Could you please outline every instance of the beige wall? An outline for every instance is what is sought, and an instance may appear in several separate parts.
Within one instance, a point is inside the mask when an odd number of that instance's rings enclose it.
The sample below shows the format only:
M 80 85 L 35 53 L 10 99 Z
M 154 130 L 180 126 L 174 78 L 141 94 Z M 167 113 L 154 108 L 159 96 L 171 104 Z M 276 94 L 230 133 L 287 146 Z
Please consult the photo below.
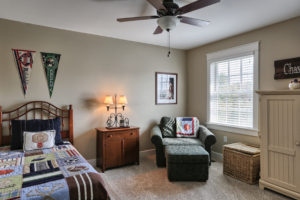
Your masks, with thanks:
M 167 59 L 167 48 L 91 35 L 55 29 L 15 22 L 0 19 L 0 104 L 6 110 L 22 103 L 33 100 L 45 100 L 59 106 L 74 104 L 74 123 L 75 145 L 82 154 L 88 159 L 95 159 L 96 135 L 94 128 L 104 126 L 108 115 L 105 106 L 94 101 L 103 101 L 105 95 L 122 94 L 127 96 L 129 104 L 125 111 L 125 115 L 129 117 L 131 125 L 140 126 L 140 150 L 152 148 L 149 136 L 149 130 L 163 115 L 172 116 L 184 116 L 186 109 L 186 52 L 178 50 L 172 51 L 171 57 Z M 155 105 L 155 74 L 157 72 L 173 72 L 178 73 L 178 89 L 179 97 L 177 105 Z M 34 62 L 28 93 L 24 98 L 18 73 L 11 49 L 13 48 L 28 49 L 37 51 Z M 45 76 L 41 61 L 40 51 L 58 53 L 62 54 L 53 95 L 50 100 Z
M 274 60 L 296 57 L 300 57 L 300 17 L 294 19 L 220 41 L 187 51 L 187 57 L 185 51 L 173 50 L 171 58 L 166 58 L 167 48 L 137 43 L 80 33 L 49 28 L 0 19 L 0 104 L 5 109 L 33 100 L 45 100 L 59 106 L 74 104 L 74 121 L 75 145 L 82 154 L 88 159 L 95 159 L 95 127 L 104 126 L 108 115 L 104 105 L 96 102 L 102 102 L 105 95 L 122 94 L 127 95 L 129 103 L 125 113 L 130 119 L 131 124 L 141 127 L 140 140 L 140 149 L 143 150 L 152 148 L 149 137 L 149 130 L 163 115 L 176 116 L 198 116 L 202 124 L 206 122 L 206 80 L 206 54 L 213 52 L 256 41 L 260 41 L 260 89 L 264 90 L 281 89 L 286 89 L 289 80 L 274 80 Z M 155 86 L 154 75 L 156 71 L 175 72 L 179 74 L 179 97 L 177 105 L 155 106 L 154 101 L 154 90 Z M 12 53 L 11 48 L 23 48 L 37 51 L 28 93 L 24 99 L 19 77 Z M 54 90 L 53 97 L 49 98 L 46 80 L 42 66 L 39 52 L 43 51 L 62 54 Z M 214 151 L 222 152 L 223 136 L 228 136 L 228 143 L 243 141 L 251 143 L 260 143 L 257 137 L 247 136 L 220 131 L 214 131 L 217 137 L 217 143 L 214 147 Z
M 207 119 L 207 113 L 206 109 L 207 99 L 207 71 L 206 54 L 233 47 L 257 41 L 260 41 L 260 60 L 259 64 L 260 80 L 260 90 L 269 90 L 286 89 L 290 80 L 273 80 L 274 72 L 274 60 L 291 58 L 300 56 L 300 17 L 298 17 L 282 23 L 276 24 L 257 30 L 236 36 L 226 39 L 194 49 L 188 51 L 187 56 L 187 74 L 188 80 L 187 84 L 188 88 L 188 115 L 199 117 L 201 122 L 205 123 Z M 214 151 L 222 152 L 223 136 L 228 136 L 228 143 L 239 141 L 242 141 L 252 143 L 259 143 L 258 137 L 247 136 L 219 131 L 215 131 L 217 138 L 217 144 L 213 146 Z

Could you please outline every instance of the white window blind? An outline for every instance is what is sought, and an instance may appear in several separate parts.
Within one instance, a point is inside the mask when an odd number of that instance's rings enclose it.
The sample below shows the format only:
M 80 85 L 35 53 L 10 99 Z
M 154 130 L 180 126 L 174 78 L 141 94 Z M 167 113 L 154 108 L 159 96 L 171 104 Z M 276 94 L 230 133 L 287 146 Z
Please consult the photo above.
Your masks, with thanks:
M 250 53 L 249 55 L 246 55 L 218 61 L 210 63 L 210 67 L 209 74 L 210 72 L 209 101 L 209 123 L 219 124 L 221 125 L 254 129 L 254 86 L 254 54 Z

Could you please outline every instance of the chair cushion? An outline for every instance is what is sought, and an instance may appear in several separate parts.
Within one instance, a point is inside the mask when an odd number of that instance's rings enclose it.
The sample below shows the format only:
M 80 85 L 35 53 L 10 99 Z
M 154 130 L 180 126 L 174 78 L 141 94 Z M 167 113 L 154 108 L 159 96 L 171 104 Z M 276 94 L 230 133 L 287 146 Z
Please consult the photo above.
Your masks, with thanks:
M 209 162 L 209 155 L 208 153 L 203 147 L 195 145 L 188 145 L 190 146 L 184 145 L 177 145 L 179 146 L 173 145 L 169 145 L 171 146 L 167 146 L 165 151 L 168 164 L 169 163 L 199 163 L 208 164 Z
M 204 147 L 204 144 L 197 138 L 163 138 L 163 145 L 167 146 L 168 145 L 199 145 Z
M 175 138 L 176 136 L 176 122 L 175 118 L 169 117 L 163 117 L 161 118 L 160 127 L 162 134 L 163 137 L 168 137 Z

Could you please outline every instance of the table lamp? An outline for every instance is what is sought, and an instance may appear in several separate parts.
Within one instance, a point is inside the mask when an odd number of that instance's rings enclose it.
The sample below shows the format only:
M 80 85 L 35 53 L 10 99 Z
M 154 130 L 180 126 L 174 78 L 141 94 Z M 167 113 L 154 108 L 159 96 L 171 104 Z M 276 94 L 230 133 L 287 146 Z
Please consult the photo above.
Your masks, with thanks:
M 111 113 L 107 121 L 107 127 L 105 128 L 118 128 L 127 127 L 129 126 L 129 122 L 128 118 L 124 118 L 124 116 L 120 113 L 117 112 L 118 109 L 122 109 L 124 111 L 126 106 L 128 103 L 127 99 L 125 95 L 120 95 L 118 103 L 117 100 L 117 95 L 114 95 L 114 100 L 112 96 L 106 96 L 104 102 L 105 105 L 106 103 L 107 111 L 111 110 L 109 109 L 113 109 L 116 111 L 113 113 Z M 122 106 L 117 106 L 120 105 Z M 120 120 L 117 119 L 119 118 Z

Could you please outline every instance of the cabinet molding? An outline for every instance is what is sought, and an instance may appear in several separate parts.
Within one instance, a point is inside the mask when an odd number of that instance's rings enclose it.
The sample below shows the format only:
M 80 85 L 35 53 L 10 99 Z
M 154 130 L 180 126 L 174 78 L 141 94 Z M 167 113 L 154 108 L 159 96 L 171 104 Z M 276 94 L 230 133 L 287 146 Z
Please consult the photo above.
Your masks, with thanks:
M 296 145 L 299 140 L 300 142 L 300 125 L 299 121 L 300 115 L 300 91 L 281 90 L 283 91 L 259 91 L 260 97 L 260 117 L 259 121 L 260 123 L 261 155 L 261 169 L 260 188 L 268 188 L 291 197 L 298 199 L 300 199 L 300 174 L 300 147 Z

